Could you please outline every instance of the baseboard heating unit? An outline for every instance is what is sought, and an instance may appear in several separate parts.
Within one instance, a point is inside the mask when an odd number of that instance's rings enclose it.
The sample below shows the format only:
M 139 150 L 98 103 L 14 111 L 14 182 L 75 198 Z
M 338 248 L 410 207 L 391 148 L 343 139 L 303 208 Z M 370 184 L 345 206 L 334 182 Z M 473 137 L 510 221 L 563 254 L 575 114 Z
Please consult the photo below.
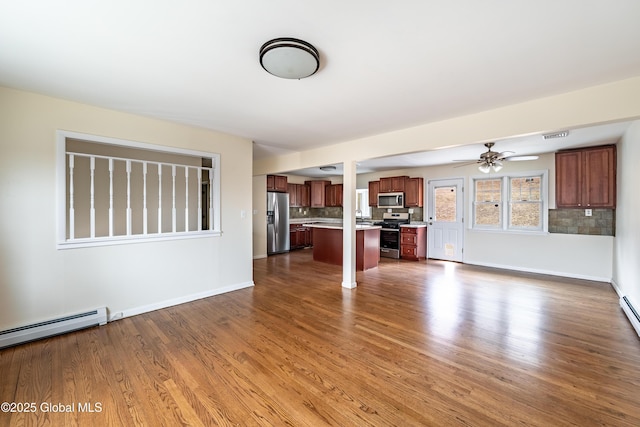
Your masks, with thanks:
M 623 310 L 629 319 L 634 328 L 640 337 L 640 315 L 634 307 L 626 296 L 620 298 L 620 305 Z
M 94 310 L 58 318 L 33 324 L 10 329 L 4 331 L 0 331 L 0 349 L 36 340 L 66 333 L 107 323 L 107 316 L 106 307 L 101 307 Z

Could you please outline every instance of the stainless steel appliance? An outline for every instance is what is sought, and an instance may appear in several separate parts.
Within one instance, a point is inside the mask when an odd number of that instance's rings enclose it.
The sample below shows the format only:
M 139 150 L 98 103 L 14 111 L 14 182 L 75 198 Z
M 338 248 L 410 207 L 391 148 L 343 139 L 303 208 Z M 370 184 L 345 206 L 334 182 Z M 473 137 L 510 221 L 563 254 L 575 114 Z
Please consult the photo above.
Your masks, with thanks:
M 404 193 L 400 192 L 395 192 L 391 193 L 378 193 L 378 208 L 404 208 Z
M 290 247 L 289 220 L 289 193 L 267 192 L 267 254 L 269 255 L 281 253 L 289 251 Z
M 374 225 L 378 225 L 382 227 L 380 231 L 380 256 L 385 257 L 399 259 L 400 257 L 400 225 L 409 223 L 409 213 L 383 213 L 383 221 L 374 223 Z

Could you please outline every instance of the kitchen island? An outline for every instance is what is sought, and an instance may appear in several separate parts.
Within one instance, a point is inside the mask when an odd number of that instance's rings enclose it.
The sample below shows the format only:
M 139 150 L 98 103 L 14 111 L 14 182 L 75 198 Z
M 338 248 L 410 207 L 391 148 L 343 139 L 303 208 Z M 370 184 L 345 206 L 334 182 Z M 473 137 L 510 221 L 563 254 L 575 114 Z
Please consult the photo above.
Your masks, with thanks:
M 338 265 L 343 265 L 343 228 L 341 223 L 309 223 L 303 225 L 313 228 L 313 260 Z M 361 271 L 377 267 L 380 259 L 380 226 L 358 224 L 356 227 L 356 270 Z

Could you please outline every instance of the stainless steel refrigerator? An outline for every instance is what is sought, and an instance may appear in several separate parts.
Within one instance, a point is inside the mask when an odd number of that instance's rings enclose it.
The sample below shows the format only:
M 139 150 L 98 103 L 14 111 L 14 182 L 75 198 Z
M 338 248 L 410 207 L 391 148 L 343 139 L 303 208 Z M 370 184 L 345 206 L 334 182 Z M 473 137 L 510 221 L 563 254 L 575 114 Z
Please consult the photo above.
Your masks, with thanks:
M 267 192 L 267 254 L 269 255 L 286 252 L 290 250 L 289 225 L 289 196 L 287 193 Z

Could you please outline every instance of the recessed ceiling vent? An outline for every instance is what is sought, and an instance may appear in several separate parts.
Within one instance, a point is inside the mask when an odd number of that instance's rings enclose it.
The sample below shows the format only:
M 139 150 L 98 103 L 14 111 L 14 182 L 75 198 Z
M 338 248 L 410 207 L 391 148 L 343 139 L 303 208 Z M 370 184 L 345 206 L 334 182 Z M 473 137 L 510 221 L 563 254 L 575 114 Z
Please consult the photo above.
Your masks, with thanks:
M 548 134 L 544 134 L 543 137 L 545 140 L 549 139 L 562 138 L 566 137 L 569 135 L 569 131 L 562 131 L 560 132 L 552 133 Z

